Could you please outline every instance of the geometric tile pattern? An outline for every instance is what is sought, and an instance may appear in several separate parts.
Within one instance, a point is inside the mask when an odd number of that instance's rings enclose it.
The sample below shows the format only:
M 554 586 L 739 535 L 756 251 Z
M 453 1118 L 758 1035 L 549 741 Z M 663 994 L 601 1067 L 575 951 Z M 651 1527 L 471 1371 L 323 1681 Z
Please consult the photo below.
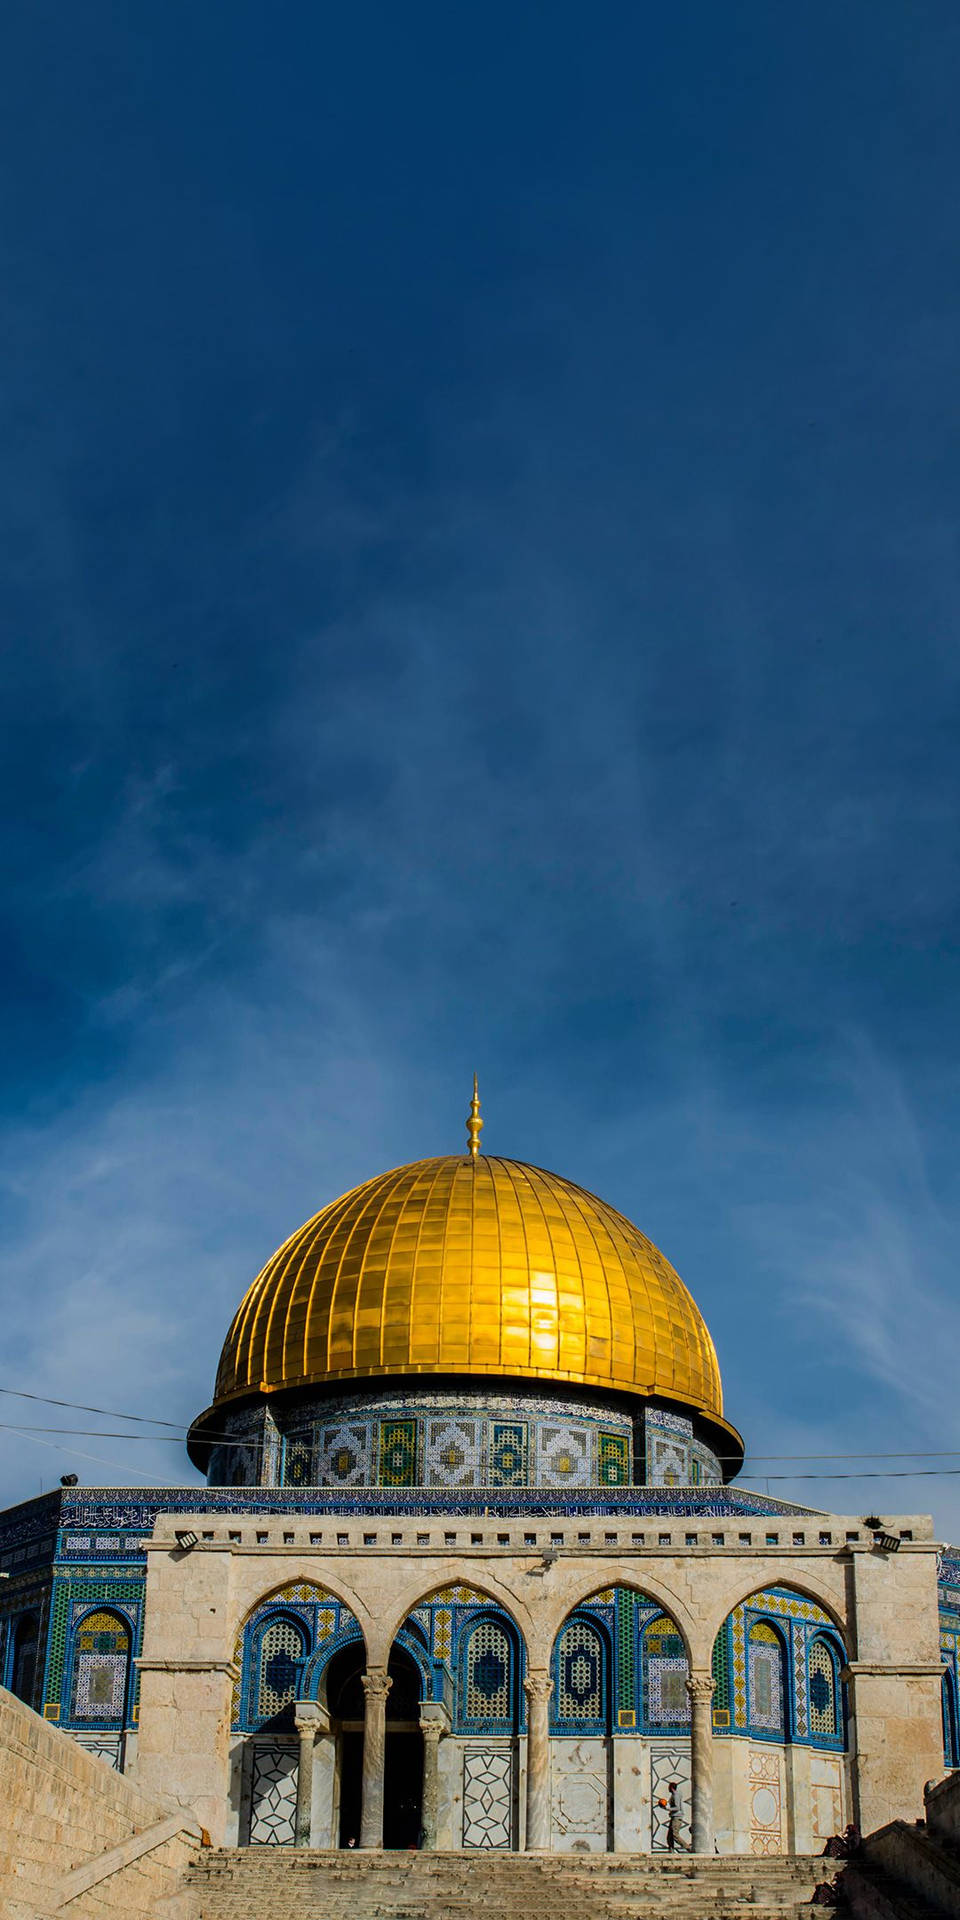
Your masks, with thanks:
M 794 1619 L 791 1625 L 794 1709 L 793 1730 L 796 1737 L 801 1739 L 806 1735 L 808 1718 L 807 1699 L 808 1672 L 807 1663 L 807 1631 L 804 1623 Z
M 233 1684 L 231 1726 L 250 1728 L 271 1717 L 293 1698 L 304 1664 L 319 1648 L 336 1637 L 354 1638 L 360 1633 L 352 1611 L 313 1581 L 299 1580 L 275 1590 L 256 1605 L 240 1627 L 235 1640 L 233 1658 L 238 1672 Z
M 782 1790 L 780 1753 L 775 1747 L 758 1750 L 751 1749 L 749 1755 L 749 1785 L 751 1818 L 750 1850 L 753 1855 L 766 1856 L 783 1852 L 782 1825 Z
M 629 1448 L 626 1435 L 601 1431 L 598 1441 L 598 1482 L 605 1485 L 626 1485 L 629 1480 L 630 1469 Z
M 674 1622 L 661 1613 L 643 1631 L 641 1639 L 641 1658 L 643 1681 L 643 1720 L 648 1728 L 675 1728 L 690 1725 L 691 1703 L 686 1690 L 686 1681 L 689 1669 L 682 1638 Z
M 678 1815 L 679 1835 L 685 1846 L 690 1843 L 689 1813 L 691 1790 L 691 1757 L 689 1744 L 683 1747 L 665 1747 L 658 1744 L 651 1748 L 650 1760 L 651 1774 L 651 1850 L 666 1851 L 670 1810 L 674 1809 Z
M 645 1717 L 648 1724 L 660 1726 L 689 1725 L 691 1717 L 691 1704 L 686 1689 L 688 1663 L 684 1657 L 670 1659 L 650 1659 L 647 1664 L 647 1701 Z
M 538 1484 L 584 1486 L 590 1484 L 588 1433 L 582 1428 L 543 1424 L 536 1428 L 536 1456 Z
M 516 1407 L 516 1417 L 498 1417 L 497 1408 L 472 1405 L 460 1396 L 400 1395 L 375 1408 L 358 1401 L 345 1402 L 341 1418 L 293 1428 L 282 1437 L 280 1474 L 284 1487 L 330 1486 L 433 1487 L 498 1486 L 589 1486 L 628 1487 L 632 1480 L 633 1453 L 632 1426 L 576 1407 L 559 1420 L 560 1403 L 497 1397 L 503 1408 Z M 211 1474 L 237 1484 L 234 1460 L 241 1448 L 234 1442 L 211 1455 Z M 697 1442 L 670 1432 L 669 1439 L 677 1453 L 676 1481 L 691 1479 L 685 1465 Z M 261 1408 L 248 1413 L 251 1446 L 262 1450 L 264 1414 Z M 256 1473 L 242 1478 L 269 1484 L 270 1475 L 258 1465 Z M 716 1477 L 709 1467 L 699 1477 L 708 1484 Z M 714 1457 L 701 1449 L 707 1462 Z
M 317 1484 L 355 1486 L 369 1484 L 371 1477 L 371 1430 L 369 1424 L 357 1422 L 322 1428 L 317 1473 Z
M 300 1624 L 282 1616 L 273 1620 L 263 1633 L 260 1642 L 259 1679 L 257 1706 L 257 1719 L 264 1720 L 274 1717 L 297 1696 L 297 1683 L 305 1652 L 305 1630 Z
M 55 1582 L 52 1601 L 44 1712 L 48 1718 L 58 1717 L 65 1726 L 70 1717 L 63 1700 L 65 1671 L 72 1630 L 79 1618 L 89 1613 L 91 1603 L 112 1608 L 130 1627 L 131 1652 L 139 1652 L 140 1619 L 145 1583 L 143 1573 L 136 1578 L 111 1579 L 106 1568 L 95 1579 L 60 1578 Z
M 130 1630 L 117 1615 L 102 1611 L 86 1613 L 75 1630 L 71 1706 L 72 1719 L 123 1722 L 130 1653 Z
M 480 1480 L 481 1451 L 475 1419 L 443 1419 L 428 1420 L 424 1459 L 424 1484 L 432 1486 L 473 1486 Z
M 502 1721 L 509 1723 L 512 1716 L 514 1695 L 513 1676 L 513 1643 L 505 1629 L 490 1619 L 482 1619 L 470 1630 L 466 1651 L 466 1680 L 463 1710 L 467 1720 Z
M 752 1729 L 784 1733 L 784 1696 L 785 1668 L 783 1644 L 777 1631 L 765 1622 L 759 1620 L 751 1628 L 748 1640 L 748 1684 L 750 1708 L 750 1725 Z
M 298 1763 L 298 1749 L 292 1746 L 282 1747 L 256 1742 L 253 1749 L 249 1844 L 254 1845 L 294 1845 Z
M 491 1430 L 489 1478 L 489 1484 L 499 1486 L 524 1485 L 527 1479 L 528 1427 L 526 1421 L 494 1422 Z
M 464 1754 L 463 1804 L 463 1848 L 510 1849 L 512 1841 L 513 1764 L 511 1752 L 467 1750 Z
M 383 1420 L 380 1429 L 379 1478 L 381 1485 L 388 1487 L 413 1486 L 418 1484 L 417 1455 L 418 1422 L 412 1418 Z
M 838 1692 L 836 1662 L 833 1653 L 824 1640 L 818 1638 L 810 1645 L 808 1661 L 811 1732 L 832 1736 L 838 1734 Z
M 123 1772 L 123 1733 L 104 1734 L 78 1731 L 71 1734 L 72 1738 L 88 1752 L 101 1759 L 114 1771 Z
M 556 1717 L 559 1722 L 590 1723 L 603 1727 L 606 1690 L 605 1683 L 605 1647 L 598 1629 L 583 1619 L 576 1619 L 565 1627 L 558 1638 L 555 1660 L 555 1683 Z

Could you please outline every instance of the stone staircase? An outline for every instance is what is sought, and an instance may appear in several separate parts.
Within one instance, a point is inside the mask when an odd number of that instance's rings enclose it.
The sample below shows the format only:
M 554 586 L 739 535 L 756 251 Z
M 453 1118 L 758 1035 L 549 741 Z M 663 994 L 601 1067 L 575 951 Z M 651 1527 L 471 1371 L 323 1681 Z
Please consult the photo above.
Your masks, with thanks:
M 205 1850 L 189 1868 L 184 1886 L 193 1920 L 792 1920 L 808 1907 L 816 1883 L 830 1878 L 838 1863 L 807 1857 L 574 1854 L 343 1852 L 280 1848 Z

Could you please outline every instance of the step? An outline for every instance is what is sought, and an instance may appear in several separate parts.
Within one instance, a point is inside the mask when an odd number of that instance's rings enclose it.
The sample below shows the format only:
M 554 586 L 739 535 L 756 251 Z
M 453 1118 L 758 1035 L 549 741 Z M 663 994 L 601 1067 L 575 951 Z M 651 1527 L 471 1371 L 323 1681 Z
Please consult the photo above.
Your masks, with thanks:
M 555 1920 L 559 1909 L 577 1914 L 577 1920 L 798 1920 L 818 1880 L 827 1877 L 823 1859 L 797 1856 L 727 1856 L 574 1854 L 345 1852 L 278 1847 L 205 1851 L 194 1860 L 184 1881 L 195 1902 L 195 1920 Z

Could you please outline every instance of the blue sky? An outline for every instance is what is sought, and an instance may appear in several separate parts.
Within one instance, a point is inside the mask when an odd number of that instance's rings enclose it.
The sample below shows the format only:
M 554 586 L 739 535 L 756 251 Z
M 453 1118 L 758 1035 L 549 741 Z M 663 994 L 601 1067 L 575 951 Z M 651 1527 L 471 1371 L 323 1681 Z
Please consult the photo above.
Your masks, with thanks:
M 617 1204 L 665 1249 L 701 1303 L 718 1345 L 730 1413 L 758 1454 L 960 1449 L 957 1403 L 958 593 L 958 18 L 947 4 L 499 6 L 59 6 L 8 8 L 0 31 L 2 110 L 4 799 L 2 1384 L 185 1422 L 208 1400 L 219 1344 L 239 1296 L 278 1241 L 337 1192 L 389 1164 L 461 1147 L 472 1070 L 480 1070 L 489 1149 L 557 1168 Z M 0 1498 L 23 1498 L 71 1468 L 92 1481 L 192 1477 L 176 1444 L 64 1441 L 0 1434 Z M 960 1479 L 769 1484 L 838 1511 L 928 1511 L 960 1538 Z M 80 1424 L 8 1399 L 8 1421 Z

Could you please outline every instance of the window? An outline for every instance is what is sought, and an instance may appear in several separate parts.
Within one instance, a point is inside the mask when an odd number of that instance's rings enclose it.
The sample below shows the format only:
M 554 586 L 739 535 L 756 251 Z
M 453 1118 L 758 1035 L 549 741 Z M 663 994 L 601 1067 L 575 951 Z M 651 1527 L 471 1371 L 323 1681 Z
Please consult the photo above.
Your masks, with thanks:
M 842 1731 L 840 1711 L 840 1694 L 836 1656 L 828 1643 L 818 1638 L 812 1642 L 808 1654 L 809 1718 L 811 1736 L 835 1739 Z
M 131 1640 L 129 1627 L 118 1615 L 102 1610 L 89 1613 L 80 1620 L 75 1633 L 70 1709 L 72 1720 L 123 1725 L 126 1713 Z
M 942 1708 L 944 1755 L 945 1767 L 952 1768 L 960 1767 L 960 1744 L 958 1744 L 958 1729 L 955 1686 L 951 1670 L 948 1666 L 944 1671 L 942 1677 Z
M 643 1633 L 641 1645 L 642 1679 L 644 1718 L 648 1727 L 674 1729 L 688 1726 L 690 1722 L 690 1702 L 686 1687 L 688 1664 L 683 1639 L 675 1623 L 667 1615 L 661 1615 L 650 1623 Z
M 603 1730 L 607 1719 L 606 1648 L 600 1630 L 588 1620 L 575 1619 L 564 1627 L 558 1639 L 554 1675 L 554 1710 L 558 1720 Z
M 13 1636 L 10 1685 L 11 1691 L 28 1705 L 33 1705 L 37 1663 L 39 1632 L 39 1618 L 34 1612 L 20 1617 L 16 1625 Z
M 778 1632 L 765 1621 L 758 1621 L 751 1627 L 748 1640 L 748 1673 L 749 1721 L 751 1730 L 785 1736 L 784 1649 Z
M 471 1628 L 466 1646 L 464 1702 L 465 1717 L 471 1721 L 499 1721 L 508 1725 L 513 1721 L 514 1699 L 514 1664 L 512 1639 L 506 1628 L 494 1620 L 482 1619 Z
M 265 1720 L 277 1715 L 296 1698 L 300 1673 L 306 1651 L 306 1635 L 303 1626 L 294 1620 L 283 1616 L 272 1618 L 260 1636 L 257 1666 L 256 1713 L 258 1719 Z

